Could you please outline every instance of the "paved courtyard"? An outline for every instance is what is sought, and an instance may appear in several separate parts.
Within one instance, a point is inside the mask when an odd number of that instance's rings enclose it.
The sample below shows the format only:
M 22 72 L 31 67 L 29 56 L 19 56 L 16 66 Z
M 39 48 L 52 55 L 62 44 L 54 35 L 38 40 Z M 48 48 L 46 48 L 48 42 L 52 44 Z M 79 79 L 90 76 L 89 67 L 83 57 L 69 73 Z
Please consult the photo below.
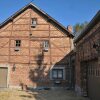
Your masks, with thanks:
M 80 97 L 75 94 L 74 92 L 60 89 L 56 90 L 46 90 L 32 91 L 34 92 L 29 91 L 25 92 L 26 91 L 16 90 L 6 90 L 0 91 L 0 100 L 89 100 L 86 98 Z

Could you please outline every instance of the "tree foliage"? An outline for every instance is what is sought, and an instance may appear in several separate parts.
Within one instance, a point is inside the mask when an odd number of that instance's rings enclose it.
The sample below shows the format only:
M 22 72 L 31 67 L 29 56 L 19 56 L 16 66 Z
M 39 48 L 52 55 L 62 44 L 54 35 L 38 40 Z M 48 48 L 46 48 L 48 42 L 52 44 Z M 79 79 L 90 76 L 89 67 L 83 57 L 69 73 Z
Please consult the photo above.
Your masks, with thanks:
M 82 31 L 87 25 L 89 23 L 86 21 L 83 23 L 76 23 L 73 27 L 74 34 L 75 33 Z

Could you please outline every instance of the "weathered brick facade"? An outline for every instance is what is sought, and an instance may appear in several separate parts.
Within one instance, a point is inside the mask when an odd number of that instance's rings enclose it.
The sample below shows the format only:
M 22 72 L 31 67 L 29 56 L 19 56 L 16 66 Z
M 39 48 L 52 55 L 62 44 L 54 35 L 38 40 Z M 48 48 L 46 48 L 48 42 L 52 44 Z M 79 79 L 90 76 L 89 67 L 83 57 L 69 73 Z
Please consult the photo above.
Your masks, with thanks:
M 66 61 L 60 61 L 71 51 L 72 41 L 73 35 L 70 34 L 70 32 L 53 19 L 50 17 L 45 13 L 41 11 L 36 7 L 32 4 L 29 4 L 29 5 L 25 7 L 18 12 L 10 18 L 3 23 L 0 27 L 0 67 L 8 67 L 7 85 L 8 87 L 19 86 L 21 83 L 26 84 L 26 85 L 35 87 L 40 86 L 53 86 L 54 82 L 51 75 L 51 80 L 50 77 L 50 73 L 54 66 L 56 67 L 60 67 L 58 69 L 62 67 L 64 70 L 63 79 L 60 80 L 61 82 L 60 86 L 61 85 L 62 86 L 66 85 L 66 79 L 65 75 L 66 65 Z M 43 51 L 43 47 L 41 47 L 41 45 L 45 40 L 49 41 L 49 48 L 47 52 Z M 37 18 L 37 25 L 35 28 L 31 27 L 31 19 L 33 18 Z M 16 44 L 16 40 L 21 40 L 21 45 L 19 49 L 19 51 L 15 51 L 16 47 L 15 46 Z M 59 63 L 59 64 L 56 63 L 60 62 Z
M 84 96 L 88 96 L 92 99 L 90 100 L 99 100 L 100 96 L 99 94 L 100 92 L 100 62 L 99 64 L 100 60 L 99 58 L 100 56 L 100 12 L 97 13 L 97 14 L 91 21 L 84 30 L 83 30 L 81 35 L 75 40 L 76 50 L 76 91 L 80 94 Z

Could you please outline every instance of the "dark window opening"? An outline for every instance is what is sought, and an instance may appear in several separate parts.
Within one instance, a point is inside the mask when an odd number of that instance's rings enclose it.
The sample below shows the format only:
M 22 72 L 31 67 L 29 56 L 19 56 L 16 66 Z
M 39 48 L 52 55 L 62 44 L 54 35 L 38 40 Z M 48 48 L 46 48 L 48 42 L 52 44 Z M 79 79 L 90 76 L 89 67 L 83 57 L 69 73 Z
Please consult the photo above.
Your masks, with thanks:
M 16 40 L 16 47 L 20 47 L 21 45 L 21 40 Z

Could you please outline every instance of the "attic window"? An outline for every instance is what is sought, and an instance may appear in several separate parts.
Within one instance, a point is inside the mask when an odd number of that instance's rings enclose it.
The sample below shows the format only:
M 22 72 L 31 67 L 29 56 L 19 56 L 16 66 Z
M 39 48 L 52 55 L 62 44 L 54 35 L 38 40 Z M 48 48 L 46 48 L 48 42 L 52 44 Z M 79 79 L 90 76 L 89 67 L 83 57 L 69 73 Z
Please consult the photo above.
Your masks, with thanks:
M 31 21 L 31 27 L 35 28 L 37 24 L 37 18 L 32 18 Z

